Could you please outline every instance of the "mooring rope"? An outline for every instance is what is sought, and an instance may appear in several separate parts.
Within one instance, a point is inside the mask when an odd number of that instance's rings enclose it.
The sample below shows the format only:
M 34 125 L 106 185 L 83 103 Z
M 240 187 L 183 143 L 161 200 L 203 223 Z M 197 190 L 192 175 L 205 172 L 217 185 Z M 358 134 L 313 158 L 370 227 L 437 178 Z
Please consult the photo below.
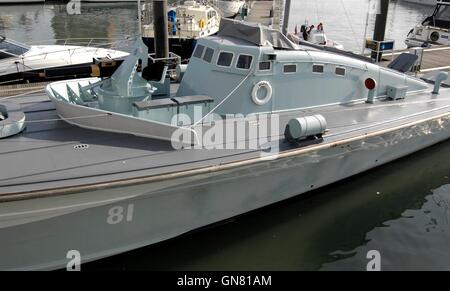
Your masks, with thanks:
M 203 120 L 211 114 L 218 108 L 234 94 L 237 89 L 241 87 L 244 82 L 253 74 L 255 70 L 250 70 L 249 72 L 233 90 L 217 105 L 210 111 L 198 121 L 191 126 L 192 127 L 194 127 L 201 123 Z
M 21 97 L 23 97 L 27 95 L 41 92 L 45 89 L 44 88 L 40 88 L 42 89 L 31 91 L 30 91 L 16 95 L 4 97 L 0 97 L 0 101 L 3 100 L 11 99 Z

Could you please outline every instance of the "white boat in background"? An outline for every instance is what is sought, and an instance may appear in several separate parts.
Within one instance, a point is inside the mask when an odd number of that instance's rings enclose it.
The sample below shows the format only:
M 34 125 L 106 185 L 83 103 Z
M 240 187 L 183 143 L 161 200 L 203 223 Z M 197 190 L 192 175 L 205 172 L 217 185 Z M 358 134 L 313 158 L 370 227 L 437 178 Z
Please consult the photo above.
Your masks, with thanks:
M 228 18 L 236 16 L 238 14 L 245 3 L 245 1 L 243 0 L 214 0 L 215 4 L 221 12 L 222 16 Z
M 46 1 L 44 0 L 0 0 L 0 5 L 3 4 L 19 4 L 36 3 L 43 3 Z
M 99 3 L 109 3 L 126 2 L 136 2 L 139 0 L 81 0 L 81 2 Z M 145 1 L 143 0 L 140 2 L 144 3 Z
M 409 47 L 430 47 L 434 45 L 450 45 L 450 0 L 438 0 L 436 3 L 436 7 L 432 15 L 426 18 L 423 22 L 419 24 L 411 30 L 408 34 L 405 44 Z
M 432 6 L 436 4 L 436 0 L 403 0 L 404 2 L 408 2 L 416 4 Z
M 330 47 L 342 50 L 344 49 L 343 45 L 339 43 L 332 40 L 328 39 L 323 29 L 323 24 L 320 24 L 312 29 L 308 33 L 308 25 L 302 25 L 300 31 L 298 31 L 297 25 L 293 33 L 288 33 L 287 37 L 292 41 L 297 44 L 305 41 L 310 43 L 324 47 Z
M 61 45 L 33 45 L 29 46 L 15 41 L 0 35 L 0 85 L 27 82 L 35 82 L 46 78 L 51 73 L 55 74 L 52 78 L 58 79 L 65 76 L 59 74 L 66 74 L 69 69 L 74 71 L 70 74 L 79 76 L 80 74 L 74 73 L 83 66 L 88 67 L 93 61 L 93 59 L 107 58 L 113 60 L 121 60 L 128 56 L 128 53 L 116 50 L 89 46 Z
M 189 58 L 192 54 L 192 52 L 198 39 L 212 35 L 218 32 L 221 18 L 219 13 L 213 6 L 193 1 L 184 1 L 184 4 L 170 8 L 168 13 L 169 39 L 170 50 L 184 59 Z M 143 25 L 144 41 L 150 49 L 153 53 L 154 43 L 154 23 Z

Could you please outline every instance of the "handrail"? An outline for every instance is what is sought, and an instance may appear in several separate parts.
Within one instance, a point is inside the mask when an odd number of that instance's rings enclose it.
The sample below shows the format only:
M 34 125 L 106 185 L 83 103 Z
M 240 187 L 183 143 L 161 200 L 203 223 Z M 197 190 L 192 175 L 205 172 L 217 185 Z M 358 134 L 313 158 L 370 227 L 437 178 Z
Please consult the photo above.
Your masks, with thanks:
M 84 38 L 73 38 L 55 39 L 51 39 L 35 41 L 28 42 L 28 44 L 32 44 L 41 45 L 45 44 L 46 42 L 49 44 L 53 44 L 64 41 L 65 43 L 73 41 L 85 41 L 84 43 L 88 42 L 92 40 L 107 40 L 109 41 L 113 38 L 105 37 L 95 37 L 91 38 L 87 37 L 82 37 Z M 123 38 L 114 38 L 118 41 L 129 41 L 133 39 L 135 37 L 131 36 L 126 36 Z
M 13 68 L 18 65 L 15 63 L 18 61 L 23 68 L 26 68 L 30 70 L 36 69 L 27 64 L 27 60 L 33 59 L 41 57 L 45 60 L 49 55 L 54 54 L 65 52 L 68 52 L 68 56 L 69 64 L 72 64 L 72 57 L 76 52 L 78 50 L 84 50 L 88 48 L 94 48 L 92 47 L 76 47 L 74 48 L 67 48 L 55 51 L 38 54 L 30 56 L 21 56 L 8 58 L 0 61 L 0 65 L 9 64 L 9 66 L 6 66 L 6 69 L 11 68 Z M 18 60 L 14 62 L 11 61 L 15 59 Z M 113 50 L 109 48 L 110 49 L 104 48 L 107 50 Z M 96 52 L 97 54 L 97 52 L 99 48 L 97 48 Z

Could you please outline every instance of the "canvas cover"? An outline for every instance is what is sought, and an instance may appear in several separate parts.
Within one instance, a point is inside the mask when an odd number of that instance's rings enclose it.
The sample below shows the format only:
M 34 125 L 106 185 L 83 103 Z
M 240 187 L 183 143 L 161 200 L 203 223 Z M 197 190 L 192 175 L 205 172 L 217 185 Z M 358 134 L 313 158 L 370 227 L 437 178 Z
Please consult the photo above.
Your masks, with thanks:
M 280 49 L 296 50 L 300 48 L 293 43 L 284 35 L 280 31 L 269 28 L 260 24 L 254 23 L 249 23 L 230 19 L 222 18 L 218 35 L 223 36 L 232 37 L 242 39 L 258 46 L 264 46 L 269 45 L 275 48 Z

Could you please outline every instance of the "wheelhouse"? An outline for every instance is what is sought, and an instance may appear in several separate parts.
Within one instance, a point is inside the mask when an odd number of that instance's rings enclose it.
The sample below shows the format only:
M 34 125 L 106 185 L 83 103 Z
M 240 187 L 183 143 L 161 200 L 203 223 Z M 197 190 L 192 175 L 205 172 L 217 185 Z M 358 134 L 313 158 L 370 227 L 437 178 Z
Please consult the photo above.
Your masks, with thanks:
M 369 90 L 373 90 L 374 96 L 379 97 L 386 96 L 388 88 L 400 88 L 406 87 L 409 92 L 426 89 L 424 82 L 387 68 L 382 68 L 366 61 L 336 53 L 329 53 L 309 47 L 296 45 L 279 32 L 254 25 L 245 24 L 238 21 L 223 19 L 221 23 L 221 29 L 217 35 L 198 40 L 196 47 L 178 90 L 177 96 L 202 95 L 211 96 L 218 107 L 216 113 L 224 115 L 233 112 L 238 108 L 243 115 L 258 112 L 275 112 L 335 104 L 343 104 L 362 101 L 367 98 Z M 376 81 L 376 88 L 368 89 L 364 82 L 368 79 Z

